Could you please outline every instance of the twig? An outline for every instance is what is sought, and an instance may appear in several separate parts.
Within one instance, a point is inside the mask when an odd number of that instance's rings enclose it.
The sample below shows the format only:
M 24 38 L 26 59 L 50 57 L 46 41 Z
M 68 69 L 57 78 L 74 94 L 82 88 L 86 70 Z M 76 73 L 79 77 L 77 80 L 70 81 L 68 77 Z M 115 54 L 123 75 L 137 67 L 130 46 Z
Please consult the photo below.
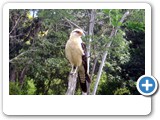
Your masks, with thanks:
M 66 19 L 68 23 L 71 24 L 80 29 L 82 29 L 82 28 L 70 20 L 65 17 L 65 21 Z
M 70 20 L 65 17 L 65 19 L 71 26 L 71 24 L 76 27 L 83 30 L 83 31 L 86 35 L 87 32 L 85 31 L 79 26 Z
M 26 34 L 18 34 L 20 35 L 9 36 L 9 38 L 12 38 L 10 39 L 18 37 L 25 35 Z
M 9 36 L 11 34 L 14 29 L 15 29 L 18 24 L 20 20 L 21 16 L 20 16 L 16 22 L 14 26 L 10 32 L 9 31 Z
M 10 60 L 9 59 L 10 64 L 13 60 L 20 58 L 19 57 L 31 51 L 37 51 L 35 50 L 30 50 L 23 52 L 18 55 Z

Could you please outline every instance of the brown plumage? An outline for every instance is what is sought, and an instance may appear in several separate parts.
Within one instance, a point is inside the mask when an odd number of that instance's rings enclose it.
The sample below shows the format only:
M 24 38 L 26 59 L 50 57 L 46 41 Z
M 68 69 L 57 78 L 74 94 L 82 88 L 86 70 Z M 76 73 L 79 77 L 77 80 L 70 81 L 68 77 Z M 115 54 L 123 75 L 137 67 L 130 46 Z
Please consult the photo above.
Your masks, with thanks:
M 88 69 L 87 64 L 87 54 L 86 45 L 83 43 L 81 43 L 82 48 L 84 51 L 84 55 L 82 55 L 82 64 L 83 65 L 79 66 L 78 71 L 78 78 L 79 78 L 82 91 L 85 93 L 87 92 L 87 85 L 86 80 L 88 83 L 92 83 L 91 82 L 90 78 L 87 72 L 87 67 Z

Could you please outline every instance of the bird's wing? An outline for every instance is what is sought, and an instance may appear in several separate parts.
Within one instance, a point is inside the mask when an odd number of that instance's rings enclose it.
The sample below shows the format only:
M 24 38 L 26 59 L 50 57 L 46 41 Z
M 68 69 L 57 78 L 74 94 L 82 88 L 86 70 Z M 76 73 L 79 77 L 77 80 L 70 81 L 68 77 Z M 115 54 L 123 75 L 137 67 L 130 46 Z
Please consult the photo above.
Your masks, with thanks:
M 91 82 L 90 78 L 87 72 L 87 67 L 88 69 L 87 64 L 87 51 L 85 43 L 81 43 L 82 48 L 84 52 L 84 55 L 82 55 L 82 64 L 83 65 L 79 66 L 78 76 L 79 78 L 82 91 L 86 93 L 87 91 L 87 85 L 86 80 L 88 83 L 92 83 Z
M 86 72 L 87 72 L 88 65 L 87 64 L 87 51 L 86 46 L 84 42 L 81 43 L 81 44 L 84 54 L 83 56 L 82 54 L 82 64 Z

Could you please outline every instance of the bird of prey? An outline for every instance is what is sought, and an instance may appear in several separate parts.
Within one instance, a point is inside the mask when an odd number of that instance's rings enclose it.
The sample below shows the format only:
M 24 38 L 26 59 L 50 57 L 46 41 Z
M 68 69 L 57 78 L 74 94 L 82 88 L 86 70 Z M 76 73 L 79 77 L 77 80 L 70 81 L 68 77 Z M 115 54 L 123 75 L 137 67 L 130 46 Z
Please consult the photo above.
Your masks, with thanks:
M 72 67 L 70 74 L 77 74 L 78 71 L 78 77 L 79 79 L 82 92 L 83 95 L 87 95 L 87 82 L 90 83 L 91 81 L 89 76 L 87 72 L 87 51 L 85 43 L 83 42 L 81 38 L 84 34 L 83 30 L 81 29 L 74 29 L 70 34 L 69 40 L 67 42 L 65 48 L 65 53 L 66 57 L 69 61 Z

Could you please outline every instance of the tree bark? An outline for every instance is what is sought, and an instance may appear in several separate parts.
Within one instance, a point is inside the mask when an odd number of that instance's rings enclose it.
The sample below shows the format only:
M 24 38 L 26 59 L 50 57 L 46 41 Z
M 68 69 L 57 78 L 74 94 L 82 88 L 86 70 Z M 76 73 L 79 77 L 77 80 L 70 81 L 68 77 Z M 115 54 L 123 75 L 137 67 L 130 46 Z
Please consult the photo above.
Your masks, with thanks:
M 16 68 L 14 66 L 13 70 L 10 70 L 10 74 L 9 81 L 14 82 L 16 82 L 16 76 L 17 78 L 16 72 Z
M 89 27 L 88 33 L 89 37 L 89 43 L 87 49 L 87 65 L 88 69 L 87 67 L 87 73 L 89 73 L 90 69 L 89 71 L 90 67 L 90 52 L 92 39 L 94 26 L 95 23 L 96 11 L 95 9 L 92 9 L 90 14 Z
M 106 58 L 108 54 L 108 51 L 106 51 L 103 53 L 102 60 L 102 61 L 100 65 L 97 77 L 96 81 L 93 92 L 92 94 L 95 95 L 97 90 L 100 79 L 102 72 L 105 62 Z M 111 47 L 110 46 L 112 43 L 112 41 L 110 41 L 107 46 L 107 47 Z
M 95 57 L 93 66 L 92 71 L 90 76 L 92 81 L 92 79 L 95 71 L 95 70 L 97 63 L 99 55 L 99 54 Z
M 102 61 L 100 65 L 97 77 L 96 81 L 92 95 L 95 95 L 97 90 L 100 79 L 102 72 L 106 59 L 106 58 L 108 54 L 108 50 L 107 50 L 103 53 L 102 60 Z M 109 48 L 110 47 L 112 43 L 112 39 L 111 38 L 116 35 L 117 32 L 120 27 L 121 26 L 117 26 L 115 29 L 113 28 L 111 33 L 109 37 L 111 40 L 107 45 L 106 43 L 106 47 Z M 122 23 L 127 16 L 129 15 L 129 11 L 125 12 L 125 13 L 122 17 L 120 21 Z
M 67 95 L 74 95 L 77 82 L 77 74 L 69 74 L 68 81 L 68 88 L 66 94 Z
M 98 54 L 97 57 L 95 57 L 93 66 L 92 71 L 90 77 L 91 81 L 93 78 L 93 77 L 96 66 L 98 59 Z M 89 96 L 90 92 L 90 83 L 88 83 L 87 86 L 88 90 L 87 93 Z
M 87 72 L 89 75 L 90 67 L 90 55 L 91 47 L 93 32 L 95 22 L 96 12 L 95 8 L 94 10 L 93 8 L 90 13 L 88 11 L 89 16 L 88 14 L 89 18 L 89 28 L 88 32 L 89 38 L 89 42 L 87 48 Z M 90 83 L 87 82 L 87 86 L 88 90 L 87 88 L 87 93 L 89 96 L 90 92 Z
M 24 67 L 22 71 L 20 73 L 19 79 L 20 85 L 21 90 L 22 89 L 24 82 L 25 76 L 27 71 L 27 67 Z

